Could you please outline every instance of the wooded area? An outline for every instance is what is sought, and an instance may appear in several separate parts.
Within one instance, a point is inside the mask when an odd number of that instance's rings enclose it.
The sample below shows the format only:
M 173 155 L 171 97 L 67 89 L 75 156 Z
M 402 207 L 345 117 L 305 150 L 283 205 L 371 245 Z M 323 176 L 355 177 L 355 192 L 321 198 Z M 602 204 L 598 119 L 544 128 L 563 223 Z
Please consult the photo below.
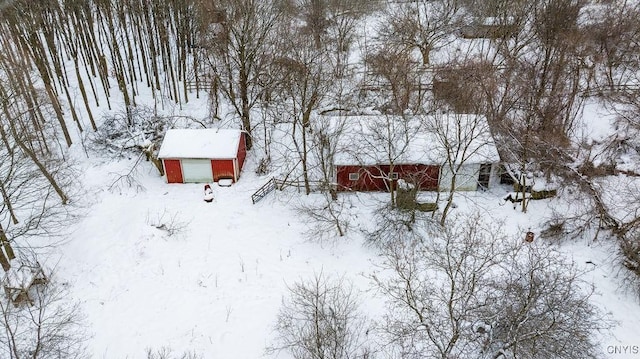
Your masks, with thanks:
M 487 132 L 495 138 L 502 160 L 517 168 L 518 190 L 525 199 L 529 173 L 560 180 L 586 196 L 580 213 L 569 217 L 559 214 L 548 225 L 567 236 L 582 234 L 586 227 L 609 230 L 620 245 L 624 265 L 633 275 L 633 286 L 640 288 L 640 224 L 638 193 L 628 188 L 621 202 L 607 202 L 607 189 L 600 185 L 601 176 L 625 173 L 631 178 L 640 172 L 619 167 L 623 153 L 640 154 L 640 4 L 636 1 L 598 0 L 423 0 L 407 1 L 327 0 L 0 0 L 0 193 L 3 199 L 0 216 L 0 263 L 6 268 L 14 256 L 12 246 L 23 237 L 54 234 L 69 224 L 77 182 L 68 148 L 81 145 L 87 156 L 99 156 L 91 148 L 108 148 L 108 153 L 133 153 L 154 160 L 161 174 L 163 169 L 156 158 L 160 140 L 173 119 L 162 111 L 202 96 L 208 98 L 210 117 L 201 127 L 223 120 L 247 133 L 247 147 L 260 162 L 262 174 L 281 172 L 301 183 L 307 195 L 317 186 L 326 194 L 319 208 L 300 209 L 319 223 L 315 233 L 337 231 L 342 237 L 348 223 L 335 187 L 334 157 L 343 150 L 336 139 L 347 129 L 343 122 L 326 120 L 329 115 L 378 115 L 369 150 L 384 154 L 391 169 L 406 149 L 401 145 L 420 131 L 432 131 L 448 150 L 445 165 L 453 175 L 437 220 L 444 227 L 455 199 L 456 173 L 469 155 L 469 142 Z M 581 117 L 587 103 L 595 103 L 615 115 L 618 132 L 601 143 L 587 142 L 581 135 Z M 285 161 L 272 163 L 271 133 L 277 124 L 286 124 L 289 141 Z M 470 114 L 476 121 L 443 128 L 441 118 L 446 114 Z M 398 288 L 381 281 L 378 286 L 397 297 Z M 388 263 L 409 266 L 390 250 Z M 96 107 L 112 110 L 110 115 L 100 119 Z M 150 93 L 154 103 L 140 103 L 141 95 Z M 394 189 L 390 187 L 390 207 L 395 208 Z M 450 132 L 459 134 L 455 144 L 448 142 Z M 521 212 L 527 212 L 527 200 L 518 203 Z M 420 127 L 409 126 L 409 119 L 418 119 Z M 391 117 L 407 119 L 398 126 Z M 327 285 L 318 277 L 314 286 Z M 438 347 L 444 357 L 451 350 Z M 304 285 L 295 287 L 294 294 L 304 290 Z

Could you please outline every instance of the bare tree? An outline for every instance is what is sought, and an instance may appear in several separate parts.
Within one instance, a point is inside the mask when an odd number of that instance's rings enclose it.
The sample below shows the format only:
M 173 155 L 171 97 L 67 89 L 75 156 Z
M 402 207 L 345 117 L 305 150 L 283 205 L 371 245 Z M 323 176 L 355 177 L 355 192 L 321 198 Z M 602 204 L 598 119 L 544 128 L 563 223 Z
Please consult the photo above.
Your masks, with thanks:
M 366 56 L 365 61 L 368 71 L 367 76 L 372 78 L 366 78 L 365 88 L 371 88 L 376 96 L 377 107 L 384 113 L 396 115 L 403 115 L 408 109 L 416 113 L 421 103 L 421 97 L 419 92 L 420 86 L 420 79 L 417 70 L 417 63 L 413 58 L 409 50 L 395 47 L 387 43 L 383 44 L 375 48 Z
M 349 199 L 345 197 L 338 197 L 337 183 L 335 183 L 336 175 L 335 158 L 345 150 L 342 138 L 343 132 L 346 126 L 346 119 L 338 116 L 318 116 L 312 124 L 313 130 L 309 135 L 311 139 L 310 161 L 313 165 L 311 167 L 311 177 L 317 179 L 319 194 L 314 196 L 315 201 L 309 203 L 305 202 L 299 206 L 299 211 L 310 220 L 307 236 L 310 240 L 321 241 L 337 232 L 339 238 L 345 235 L 350 226 L 350 215 L 348 209 L 350 205 Z
M 588 36 L 588 40 L 592 45 L 592 58 L 596 68 L 596 93 L 614 101 L 628 97 L 632 99 L 634 90 L 639 82 L 638 73 L 640 66 L 640 60 L 637 56 L 640 43 L 637 39 L 640 34 L 638 26 L 638 21 L 640 14 L 640 4 L 626 1 L 608 4 L 589 13 L 585 16 L 588 21 L 585 26 Z
M 294 1 L 281 1 L 287 5 L 283 6 L 287 15 L 301 25 L 295 27 L 297 32 L 304 36 L 310 35 L 313 39 L 315 48 L 319 50 L 324 49 L 329 55 L 327 60 L 331 62 L 336 77 L 344 77 L 351 47 L 355 39 L 357 26 L 362 18 L 376 10 L 380 6 L 375 2 L 364 0 L 296 0 Z
M 0 227 L 11 243 L 22 237 L 44 235 L 50 236 L 59 235 L 73 217 L 73 206 L 64 205 L 60 202 L 54 189 L 42 175 L 38 167 L 33 164 L 30 159 L 18 150 L 17 145 L 12 149 L 0 147 L 0 158 L 3 162 L 0 166 L 0 192 L 3 200 L 0 204 Z M 67 164 L 59 160 L 50 159 L 47 163 L 51 172 L 55 174 L 58 183 L 66 189 L 70 189 L 74 172 Z
M 486 118 L 482 115 L 441 114 L 436 111 L 433 115 L 423 117 L 424 129 L 434 136 L 433 154 L 436 161 L 441 162 L 440 185 L 440 190 L 446 188 L 447 193 L 446 204 L 443 209 L 440 218 L 440 224 L 445 225 L 448 214 L 453 205 L 454 197 L 459 188 L 470 187 L 476 187 L 481 163 L 492 163 L 498 161 L 498 154 L 494 149 L 490 131 Z
M 70 200 L 69 192 L 75 175 L 71 161 L 65 159 L 60 151 L 55 151 L 57 138 L 55 122 L 40 122 L 32 106 L 36 105 L 39 113 L 46 116 L 50 109 L 45 101 L 38 99 L 35 103 L 30 91 L 16 83 L 5 81 L 0 87 L 0 160 L 0 192 L 3 201 L 0 205 L 0 225 L 7 241 L 12 242 L 21 237 L 28 235 L 40 235 L 56 233 L 68 225 L 68 221 L 71 217 L 71 208 L 65 208 Z M 0 67 L 0 78 L 14 78 L 18 74 L 8 75 L 14 69 L 3 62 Z
M 426 233 L 414 232 L 408 241 L 401 237 L 388 245 L 384 253 L 386 260 L 384 266 L 395 274 L 389 279 L 374 278 L 377 285 L 389 300 L 390 307 L 382 329 L 399 357 L 408 358 L 446 358 L 459 356 L 470 357 L 475 349 L 473 343 L 474 334 L 468 324 L 476 320 L 474 310 L 482 305 L 480 292 L 486 288 L 490 270 L 499 263 L 501 252 L 498 248 L 498 233 L 470 221 L 465 225 L 447 227 L 426 237 Z
M 541 352 L 546 357 L 570 358 L 599 357 L 596 339 L 597 331 L 609 328 L 611 324 L 589 300 L 591 293 L 590 287 L 581 279 L 581 272 L 575 265 L 546 244 L 515 242 L 507 239 L 497 225 L 489 225 L 477 215 L 464 219 L 459 218 L 437 231 L 423 230 L 389 243 L 384 253 L 386 258 L 383 267 L 394 274 L 389 278 L 374 277 L 375 282 L 389 300 L 389 311 L 381 328 L 394 356 L 405 358 L 448 358 L 455 357 L 478 358 L 537 357 Z M 566 345 L 569 337 L 573 338 L 570 346 Z
M 625 1 L 604 3 L 585 16 L 588 39 L 593 46 L 592 53 L 595 64 L 595 94 L 602 104 L 615 114 L 613 126 L 615 132 L 603 140 L 594 142 L 581 148 L 580 167 L 568 173 L 574 175 L 573 180 L 581 185 L 582 192 L 585 196 L 585 208 L 576 215 L 567 218 L 568 230 L 574 233 L 582 233 L 582 228 L 597 228 L 594 236 L 611 234 L 618 242 L 620 263 L 627 269 L 623 286 L 640 295 L 640 247 L 638 243 L 640 219 L 637 194 L 638 184 L 637 180 L 638 172 L 635 166 L 628 166 L 628 158 L 637 156 L 640 152 L 640 143 L 637 139 L 640 132 L 640 75 L 639 41 L 640 27 L 640 3 Z
M 516 177 L 520 180 L 519 187 L 523 193 L 532 186 L 528 179 L 534 171 L 541 171 L 549 178 L 559 165 L 569 160 L 566 154 L 576 127 L 576 122 L 584 101 L 583 93 L 589 89 L 589 79 L 593 72 L 586 60 L 590 46 L 586 40 L 584 27 L 578 20 L 584 2 L 568 0 L 532 1 L 527 6 L 531 14 L 516 38 L 508 41 L 509 46 L 497 46 L 493 60 L 496 71 L 481 72 L 472 80 L 479 84 L 484 95 L 483 112 L 488 118 L 495 137 L 500 138 L 503 160 L 518 165 Z M 522 210 L 526 211 L 528 201 L 522 200 Z
M 348 198 L 340 197 L 332 200 L 330 192 L 324 191 L 314 196 L 316 201 L 309 203 L 305 202 L 299 206 L 298 211 L 308 219 L 308 230 L 305 234 L 310 241 L 319 242 L 323 242 L 335 236 L 336 232 L 339 237 L 343 237 L 350 228 L 351 214 L 349 210 L 351 204 Z
M 366 345 L 365 331 L 367 330 L 365 319 L 358 311 L 358 302 L 356 293 L 352 286 L 342 278 L 334 279 L 321 273 L 316 275 L 311 279 L 298 282 L 289 288 L 290 296 L 284 300 L 277 319 L 276 328 L 277 335 L 276 344 L 267 350 L 271 352 L 286 350 L 296 359 L 312 359 L 323 358 L 342 359 L 366 357 L 370 352 Z
M 55 282 L 55 277 L 49 276 L 49 282 L 44 285 L 34 286 L 30 292 L 33 304 L 29 306 L 16 306 L 4 299 L 0 301 L 1 326 L 0 331 L 0 351 L 3 357 L 11 359 L 58 359 L 69 358 L 73 359 L 88 358 L 84 344 L 87 338 L 82 322 L 82 315 L 80 311 L 79 304 L 70 300 L 67 284 Z
M 320 186 L 322 190 L 330 193 L 332 199 L 337 199 L 337 184 L 335 183 L 336 173 L 336 157 L 346 151 L 343 135 L 347 126 L 347 118 L 339 116 L 318 116 L 314 122 L 312 135 L 312 146 L 311 153 L 315 164 L 316 162 L 314 177 L 320 178 Z
M 378 33 L 379 40 L 384 43 L 392 44 L 408 50 L 418 49 L 421 53 L 423 65 L 430 65 L 430 53 L 447 45 L 455 39 L 453 34 L 459 25 L 461 5 L 459 0 L 441 0 L 435 1 L 419 0 L 410 2 L 403 2 L 389 7 Z
M 216 82 L 220 85 L 219 89 L 241 119 L 243 130 L 247 131 L 247 148 L 251 150 L 252 144 L 251 132 L 254 126 L 251 120 L 251 110 L 260 100 L 264 94 L 263 77 L 268 76 L 266 67 L 273 60 L 272 51 L 274 30 L 280 17 L 280 12 L 273 1 L 245 0 L 226 0 L 219 3 L 219 9 L 224 15 L 223 30 L 215 36 L 203 36 L 206 40 L 201 46 L 205 47 L 208 53 L 207 60 Z
M 277 89 L 279 93 L 275 99 L 283 110 L 290 125 L 290 134 L 294 149 L 298 156 L 305 188 L 306 195 L 310 193 L 310 155 L 312 143 L 313 122 L 318 115 L 317 111 L 330 92 L 332 84 L 332 72 L 326 61 L 326 52 L 315 48 L 303 38 L 297 37 L 291 37 L 283 43 L 282 56 L 277 59 L 274 64 L 274 77 Z
M 602 357 L 598 350 L 598 334 L 611 328 L 613 324 L 590 300 L 594 290 L 592 284 L 587 283 L 582 277 L 585 272 L 547 243 L 532 243 L 511 248 L 508 256 L 500 265 L 500 275 L 496 275 L 490 286 L 494 293 L 495 303 L 489 311 L 484 311 L 481 320 L 477 323 L 475 331 L 483 336 L 484 344 L 482 352 L 493 358 L 519 357 L 530 358 L 542 356 L 547 357 L 565 358 Z

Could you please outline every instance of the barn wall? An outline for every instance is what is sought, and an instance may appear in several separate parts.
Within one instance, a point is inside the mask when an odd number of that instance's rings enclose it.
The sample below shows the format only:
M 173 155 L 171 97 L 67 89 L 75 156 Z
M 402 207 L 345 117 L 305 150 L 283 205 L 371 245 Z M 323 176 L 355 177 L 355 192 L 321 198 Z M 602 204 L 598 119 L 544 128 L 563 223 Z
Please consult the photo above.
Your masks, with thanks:
M 409 165 L 403 164 L 394 166 L 393 171 L 398 173 L 400 178 L 410 183 L 418 184 L 420 190 L 437 190 L 438 186 L 439 174 L 440 171 L 438 166 L 418 164 L 416 165 Z
M 336 172 L 337 176 L 338 190 L 345 191 L 343 190 L 366 191 L 386 191 L 387 187 L 385 181 L 381 176 L 381 172 L 379 168 L 373 166 L 369 167 L 351 166 L 337 166 Z M 355 181 L 349 180 L 349 173 L 359 173 L 359 179 Z
M 180 160 L 174 159 L 163 159 L 164 170 L 166 175 L 167 183 L 183 183 L 183 179 L 181 165 Z
M 237 165 L 238 163 L 237 172 L 237 178 L 239 178 L 241 170 L 242 170 L 245 160 L 246 156 L 246 137 L 245 139 L 246 134 L 243 132 L 241 134 L 238 149 L 236 159 L 237 157 Z
M 462 165 L 456 177 L 456 191 L 473 191 L 477 190 L 478 185 L 477 181 L 480 167 L 480 164 L 466 164 Z M 449 191 L 451 186 L 452 174 L 448 166 L 443 166 L 440 177 L 440 182 L 439 191 Z
M 391 184 L 384 178 L 388 178 L 392 166 L 386 165 L 378 166 L 337 166 L 336 171 L 336 178 L 338 185 L 338 190 L 343 191 L 347 190 L 362 191 L 388 191 Z M 438 180 L 439 170 L 438 166 L 420 165 L 405 165 L 393 165 L 393 172 L 398 173 L 398 178 L 407 180 L 412 183 L 418 183 L 421 190 L 436 190 L 438 186 Z M 359 173 L 359 179 L 354 181 L 349 180 L 349 173 Z
M 227 160 L 211 159 L 211 166 L 213 174 L 213 181 L 217 181 L 221 178 L 232 178 L 235 182 L 234 160 L 231 159 Z

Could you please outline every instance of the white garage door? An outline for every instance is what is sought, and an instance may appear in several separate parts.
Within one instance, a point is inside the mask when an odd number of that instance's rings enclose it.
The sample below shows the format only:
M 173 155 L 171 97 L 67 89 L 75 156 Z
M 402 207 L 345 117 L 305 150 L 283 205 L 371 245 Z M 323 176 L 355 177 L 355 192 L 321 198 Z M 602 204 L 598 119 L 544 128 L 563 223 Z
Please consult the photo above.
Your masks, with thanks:
M 213 177 L 212 172 L 211 161 L 206 159 L 181 159 L 182 164 L 183 180 L 186 183 L 194 183 L 213 182 Z

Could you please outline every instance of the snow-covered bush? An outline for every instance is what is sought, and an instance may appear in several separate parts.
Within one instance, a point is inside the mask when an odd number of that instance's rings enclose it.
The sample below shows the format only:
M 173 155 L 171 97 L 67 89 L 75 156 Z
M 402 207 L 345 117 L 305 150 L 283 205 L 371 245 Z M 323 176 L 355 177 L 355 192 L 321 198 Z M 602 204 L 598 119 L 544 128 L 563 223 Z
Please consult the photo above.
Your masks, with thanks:
M 166 347 L 164 347 L 155 350 L 151 348 L 147 349 L 147 359 L 198 359 L 202 358 L 201 356 L 192 351 L 186 352 L 179 354 L 174 354 L 170 348 Z
M 190 223 L 191 222 L 182 218 L 179 212 L 171 212 L 165 208 L 162 212 L 158 212 L 152 215 L 148 212 L 146 220 L 147 224 L 165 233 L 169 237 L 183 235 L 188 229 Z

